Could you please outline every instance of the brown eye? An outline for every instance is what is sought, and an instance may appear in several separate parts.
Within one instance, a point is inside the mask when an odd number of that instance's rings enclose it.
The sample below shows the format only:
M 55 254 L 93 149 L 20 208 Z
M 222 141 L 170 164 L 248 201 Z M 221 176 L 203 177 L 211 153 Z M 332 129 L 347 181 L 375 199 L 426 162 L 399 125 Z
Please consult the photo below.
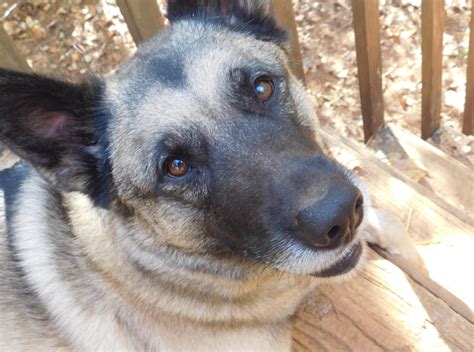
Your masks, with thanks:
M 167 174 L 173 177 L 181 177 L 187 174 L 190 169 L 190 165 L 186 162 L 182 160 L 178 159 L 171 158 L 166 160 L 165 165 L 165 170 Z
M 254 82 L 255 91 L 259 99 L 263 102 L 268 101 L 266 100 L 270 99 L 273 94 L 274 88 L 273 82 L 271 80 L 264 78 L 259 78 Z

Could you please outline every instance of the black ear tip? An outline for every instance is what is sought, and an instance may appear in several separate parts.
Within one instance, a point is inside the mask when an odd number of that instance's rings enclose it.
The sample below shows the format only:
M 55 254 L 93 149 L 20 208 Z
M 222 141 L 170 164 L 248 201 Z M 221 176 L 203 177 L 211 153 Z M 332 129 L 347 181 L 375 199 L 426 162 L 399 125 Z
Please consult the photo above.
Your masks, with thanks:
M 234 30 L 241 32 L 252 33 L 258 38 L 265 41 L 273 41 L 279 44 L 285 43 L 288 39 L 286 31 L 278 25 L 271 11 L 271 0 L 168 0 L 167 16 L 171 23 L 186 18 L 222 24 Z
M 170 21 L 176 20 L 181 17 L 190 16 L 196 12 L 197 13 L 199 0 L 168 0 L 167 5 L 166 15 Z

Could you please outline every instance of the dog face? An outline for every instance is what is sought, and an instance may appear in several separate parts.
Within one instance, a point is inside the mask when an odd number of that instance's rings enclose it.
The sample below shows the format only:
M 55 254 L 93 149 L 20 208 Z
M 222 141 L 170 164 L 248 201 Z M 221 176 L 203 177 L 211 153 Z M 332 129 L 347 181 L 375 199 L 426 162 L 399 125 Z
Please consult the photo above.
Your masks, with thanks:
M 170 1 L 168 11 L 173 24 L 139 49 L 138 53 L 106 81 L 95 80 L 81 85 L 60 82 L 38 76 L 0 71 L 0 135 L 3 142 L 32 164 L 50 181 L 65 191 L 81 192 L 88 195 L 96 204 L 119 216 L 134 245 L 135 253 L 155 253 L 165 249 L 229 260 L 247 267 L 266 265 L 286 272 L 326 277 L 344 274 L 355 266 L 362 248 L 355 235 L 363 217 L 363 197 L 347 170 L 325 156 L 317 142 L 317 124 L 305 91 L 289 70 L 285 34 L 260 2 L 217 1 Z M 152 263 L 141 261 L 141 265 L 152 267 Z

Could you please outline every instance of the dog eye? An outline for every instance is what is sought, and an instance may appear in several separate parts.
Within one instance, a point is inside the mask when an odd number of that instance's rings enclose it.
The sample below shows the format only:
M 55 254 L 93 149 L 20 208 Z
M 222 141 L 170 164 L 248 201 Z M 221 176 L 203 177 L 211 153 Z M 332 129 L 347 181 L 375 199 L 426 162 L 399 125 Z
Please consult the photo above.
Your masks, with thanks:
M 188 173 L 190 169 L 190 164 L 182 160 L 173 158 L 170 158 L 166 160 L 165 165 L 165 171 L 169 176 L 176 177 L 180 177 L 184 176 Z
M 258 98 L 263 102 L 264 102 L 270 99 L 273 94 L 274 90 L 274 85 L 272 80 L 265 78 L 261 77 L 261 78 L 256 79 L 254 83 L 255 92 L 256 92 Z

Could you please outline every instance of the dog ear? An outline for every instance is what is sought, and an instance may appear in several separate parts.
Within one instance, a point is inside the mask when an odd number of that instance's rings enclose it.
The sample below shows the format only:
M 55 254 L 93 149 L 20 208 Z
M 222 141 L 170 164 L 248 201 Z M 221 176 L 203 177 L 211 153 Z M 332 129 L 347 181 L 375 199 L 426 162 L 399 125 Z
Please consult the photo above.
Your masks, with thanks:
M 66 191 L 79 191 L 97 198 L 103 190 L 103 179 L 107 166 L 104 147 L 105 141 L 100 139 L 106 122 L 99 108 L 103 89 L 102 82 L 97 79 L 81 84 L 72 84 L 33 74 L 29 74 L 0 69 L 0 142 L 3 143 L 19 156 L 28 161 L 47 179 Z
M 283 28 L 279 27 L 272 13 L 271 0 L 168 0 L 167 16 L 172 23 L 181 19 L 193 19 L 197 20 L 202 19 L 208 21 L 221 23 L 238 31 L 254 34 L 258 39 L 266 41 L 273 41 L 281 45 L 289 40 L 287 33 Z

